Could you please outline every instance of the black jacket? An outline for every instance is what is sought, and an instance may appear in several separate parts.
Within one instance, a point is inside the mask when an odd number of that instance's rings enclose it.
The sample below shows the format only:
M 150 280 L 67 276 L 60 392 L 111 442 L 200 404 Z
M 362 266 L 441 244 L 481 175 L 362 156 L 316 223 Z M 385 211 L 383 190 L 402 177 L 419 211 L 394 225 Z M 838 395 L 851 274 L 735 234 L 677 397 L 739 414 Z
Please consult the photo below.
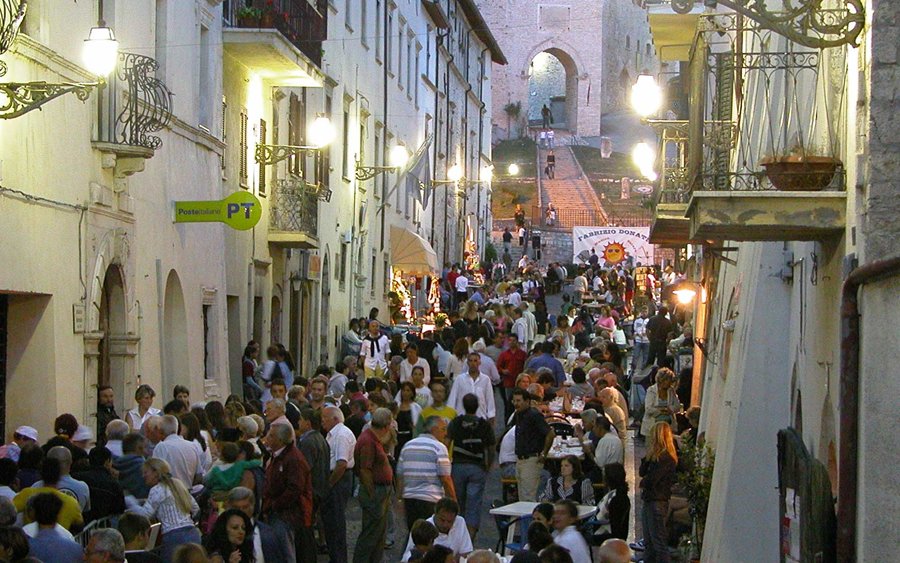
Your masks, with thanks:
M 639 474 L 642 478 L 640 486 L 642 490 L 641 498 L 646 501 L 668 501 L 671 496 L 671 490 L 676 478 L 676 471 L 677 465 L 674 459 L 666 452 L 655 462 L 644 458 L 641 462 Z

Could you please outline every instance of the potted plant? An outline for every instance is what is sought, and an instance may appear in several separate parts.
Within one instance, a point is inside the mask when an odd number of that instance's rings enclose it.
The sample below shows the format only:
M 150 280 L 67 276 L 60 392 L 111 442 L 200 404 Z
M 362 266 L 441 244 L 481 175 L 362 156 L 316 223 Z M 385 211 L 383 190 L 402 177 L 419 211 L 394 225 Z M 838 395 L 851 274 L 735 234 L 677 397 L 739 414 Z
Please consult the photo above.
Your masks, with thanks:
M 238 27 L 247 28 L 257 27 L 262 16 L 262 11 L 261 9 L 249 6 L 243 6 L 237 10 L 236 14 L 238 22 Z
M 765 169 L 765 173 L 769 180 L 776 189 L 783 191 L 818 191 L 827 187 L 842 164 L 840 160 L 832 156 L 825 156 L 825 150 L 809 150 L 798 144 L 785 154 L 763 158 L 760 163 Z
M 262 11 L 260 21 L 260 27 L 266 29 L 275 27 L 275 9 L 273 0 L 267 0 L 265 7 Z
M 699 557 L 701 551 L 714 469 L 715 453 L 713 449 L 701 439 L 698 443 L 689 437 L 682 440 L 680 448 L 680 463 L 684 469 L 678 476 L 678 482 L 683 488 L 688 502 L 689 512 L 693 520 L 693 536 L 690 540 L 690 558 Z

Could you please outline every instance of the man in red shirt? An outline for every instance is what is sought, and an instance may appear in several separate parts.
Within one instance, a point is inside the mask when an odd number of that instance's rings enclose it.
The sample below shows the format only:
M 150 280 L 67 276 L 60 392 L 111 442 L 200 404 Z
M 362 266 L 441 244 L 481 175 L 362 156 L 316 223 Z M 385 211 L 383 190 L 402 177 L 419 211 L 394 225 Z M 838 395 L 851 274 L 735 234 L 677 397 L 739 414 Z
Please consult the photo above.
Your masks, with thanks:
M 392 415 L 388 409 L 378 407 L 372 415 L 371 426 L 360 434 L 356 444 L 354 453 L 355 463 L 354 467 L 360 480 L 360 485 L 358 498 L 362 512 L 362 528 L 357 539 L 353 560 L 354 563 L 381 563 L 383 556 L 387 517 L 392 495 L 393 474 L 391 466 L 384 448 L 384 443 L 390 440 Z
M 261 513 L 264 520 L 281 533 L 287 534 L 291 539 L 290 543 L 296 551 L 296 562 L 316 562 L 317 549 L 312 526 L 312 510 L 313 504 L 311 470 L 303 455 L 294 444 L 294 435 L 291 426 L 277 422 L 271 426 L 265 438 L 265 444 L 273 454 L 266 467 Z M 294 561 L 294 554 L 289 554 L 289 560 Z
M 524 371 L 524 366 L 528 356 L 526 352 L 521 349 L 518 339 L 512 334 L 508 339 L 507 349 L 500 353 L 496 365 L 501 378 L 505 408 L 504 413 L 512 413 L 511 401 L 512 391 L 515 387 L 515 382 L 518 375 Z

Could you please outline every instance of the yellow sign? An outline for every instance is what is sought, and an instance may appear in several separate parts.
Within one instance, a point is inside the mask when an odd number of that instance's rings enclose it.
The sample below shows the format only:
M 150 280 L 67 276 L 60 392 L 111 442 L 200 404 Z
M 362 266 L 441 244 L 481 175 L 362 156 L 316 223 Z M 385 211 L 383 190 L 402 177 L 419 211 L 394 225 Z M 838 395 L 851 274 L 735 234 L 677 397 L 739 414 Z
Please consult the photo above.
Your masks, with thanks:
M 203 201 L 191 201 L 175 202 L 175 223 L 212 222 L 221 222 L 236 230 L 250 230 L 259 222 L 262 214 L 261 203 L 255 195 L 247 191 L 237 191 L 223 200 Z

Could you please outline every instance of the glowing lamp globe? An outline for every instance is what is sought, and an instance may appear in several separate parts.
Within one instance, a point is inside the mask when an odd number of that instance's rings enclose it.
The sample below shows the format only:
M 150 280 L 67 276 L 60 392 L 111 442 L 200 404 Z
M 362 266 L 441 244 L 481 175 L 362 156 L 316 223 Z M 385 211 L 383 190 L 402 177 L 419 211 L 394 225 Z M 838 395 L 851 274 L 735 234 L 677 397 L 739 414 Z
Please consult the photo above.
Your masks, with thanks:
M 311 145 L 319 148 L 327 146 L 335 139 L 336 133 L 334 127 L 328 117 L 320 116 L 315 119 L 310 125 L 308 129 L 308 135 Z
M 389 157 L 390 166 L 402 169 L 408 162 L 410 157 L 406 148 L 401 145 L 396 145 L 391 149 Z
M 83 49 L 83 57 L 86 68 L 92 73 L 98 76 L 107 76 L 115 69 L 118 57 L 118 42 L 115 38 L 113 31 L 105 25 L 91 28 L 88 39 L 84 40 Z
M 638 78 L 635 84 L 632 88 L 630 100 L 633 108 L 641 117 L 648 117 L 657 113 L 662 106 L 663 98 L 662 90 L 653 76 L 642 74 Z

